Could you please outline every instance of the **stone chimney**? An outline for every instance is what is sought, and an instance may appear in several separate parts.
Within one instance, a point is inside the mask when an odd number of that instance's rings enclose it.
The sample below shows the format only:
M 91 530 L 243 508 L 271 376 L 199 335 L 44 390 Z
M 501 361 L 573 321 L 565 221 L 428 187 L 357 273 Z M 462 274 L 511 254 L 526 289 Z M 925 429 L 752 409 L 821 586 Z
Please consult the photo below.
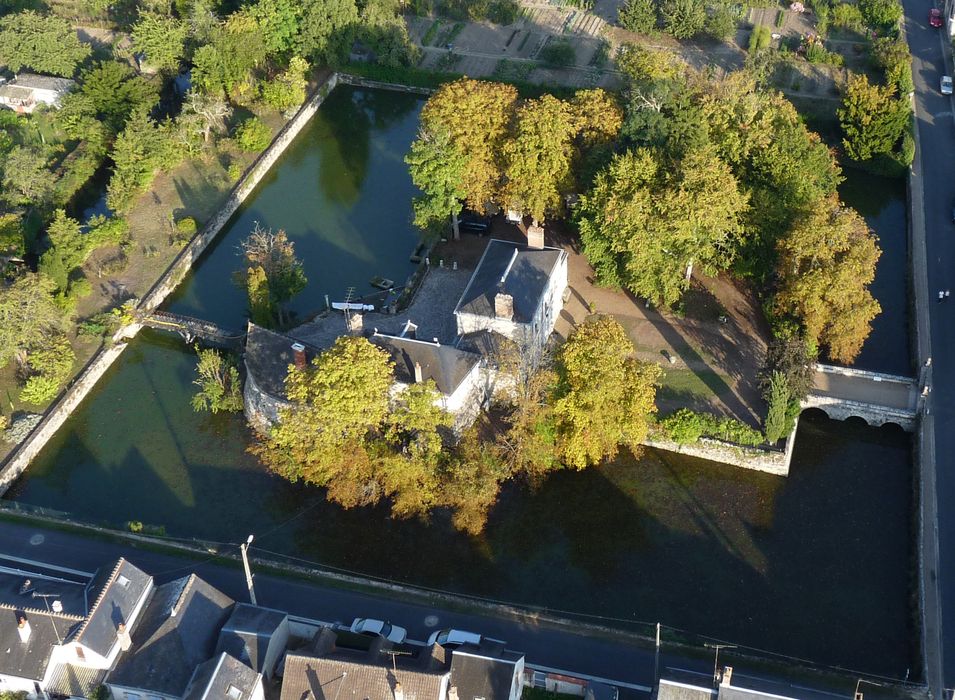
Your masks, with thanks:
M 496 317 L 510 321 L 513 320 L 514 310 L 513 297 L 506 293 L 500 291 L 496 293 L 494 300 L 494 311 Z
M 128 651 L 131 647 L 131 639 L 125 623 L 119 623 L 117 629 L 117 637 L 122 651 Z
M 458 690 L 456 686 L 450 686 L 448 693 L 448 700 L 459 700 Z
M 307 362 L 305 347 L 303 344 L 297 342 L 290 345 L 293 353 L 293 358 L 295 367 L 300 370 L 305 369 Z
M 414 364 L 414 381 L 419 384 L 423 382 L 423 375 L 422 368 L 419 362 L 416 361 Z
M 18 617 L 18 633 L 22 643 L 26 643 L 29 641 L 31 634 L 31 629 L 30 624 L 26 617 L 21 614 Z
M 540 249 L 544 249 L 544 229 L 535 221 L 527 229 L 527 244 L 529 248 Z
M 404 700 L 404 695 L 402 687 L 400 682 L 396 682 L 394 690 L 394 696 L 395 700 Z
M 361 333 L 363 329 L 363 313 L 350 313 L 346 312 L 346 323 L 348 332 L 354 335 L 357 335 Z
M 731 685 L 733 669 L 731 666 L 725 666 L 723 672 L 720 685 L 726 687 Z

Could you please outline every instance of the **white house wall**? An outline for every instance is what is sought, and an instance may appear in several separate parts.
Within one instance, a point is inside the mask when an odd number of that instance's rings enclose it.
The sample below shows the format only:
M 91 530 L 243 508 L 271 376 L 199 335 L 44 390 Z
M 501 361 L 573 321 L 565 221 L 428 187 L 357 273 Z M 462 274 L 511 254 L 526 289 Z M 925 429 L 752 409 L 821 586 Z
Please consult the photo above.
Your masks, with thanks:
M 27 693 L 27 697 L 32 699 L 44 697 L 43 695 L 37 695 L 34 680 L 22 678 L 10 675 L 0 674 L 0 692 L 23 692 Z

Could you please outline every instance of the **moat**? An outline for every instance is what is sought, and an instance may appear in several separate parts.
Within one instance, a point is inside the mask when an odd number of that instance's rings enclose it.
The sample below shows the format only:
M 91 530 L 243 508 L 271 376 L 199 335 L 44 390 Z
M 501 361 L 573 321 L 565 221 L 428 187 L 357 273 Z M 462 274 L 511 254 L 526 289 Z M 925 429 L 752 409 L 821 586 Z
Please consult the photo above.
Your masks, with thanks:
M 81 519 L 118 525 L 133 520 L 164 526 L 169 535 L 235 543 L 253 531 L 257 548 L 365 574 L 551 608 L 668 625 L 734 642 L 829 664 L 902 677 L 912 670 L 911 563 L 913 558 L 911 441 L 901 430 L 869 428 L 856 421 L 834 423 L 811 411 L 803 415 L 790 477 L 785 479 L 650 450 L 599 469 L 554 475 L 535 491 L 516 483 L 506 488 L 484 535 L 476 539 L 456 533 L 440 513 L 428 523 L 390 520 L 386 508 L 345 510 L 327 503 L 319 490 L 288 483 L 268 473 L 244 450 L 251 436 L 240 416 L 195 414 L 189 406 L 195 355 L 175 337 L 145 332 L 128 349 L 6 497 L 28 504 L 69 512 Z M 168 308 L 237 328 L 245 323 L 245 295 L 230 279 L 240 262 L 236 247 L 255 221 L 287 231 L 304 261 L 310 284 L 292 308 L 302 317 L 324 308 L 324 294 L 337 301 L 351 285 L 366 294 L 373 274 L 403 280 L 413 268 L 407 260 L 418 236 L 410 223 L 413 188 L 402 159 L 416 132 L 421 100 L 409 95 L 338 87 L 172 299 Z M 867 369 L 909 373 L 905 292 L 905 195 L 902 183 L 849 173 L 841 194 L 878 231 L 884 251 L 874 291 L 885 309 L 857 364 Z

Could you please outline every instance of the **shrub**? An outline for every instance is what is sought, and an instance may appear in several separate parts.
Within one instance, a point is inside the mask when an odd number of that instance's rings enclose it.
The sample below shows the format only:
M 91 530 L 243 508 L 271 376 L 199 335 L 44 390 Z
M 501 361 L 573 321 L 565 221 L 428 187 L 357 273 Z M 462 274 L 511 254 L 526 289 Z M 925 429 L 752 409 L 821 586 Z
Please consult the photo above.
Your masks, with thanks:
M 862 27 L 863 21 L 862 13 L 857 5 L 845 3 L 838 3 L 833 7 L 831 15 L 831 22 L 833 26 L 843 29 L 857 31 Z
M 542 49 L 539 54 L 540 59 L 549 66 L 554 67 L 565 67 L 573 65 L 576 61 L 576 51 L 570 41 L 563 39 L 559 39 L 548 42 Z
M 436 19 L 433 22 L 421 39 L 422 46 L 429 46 L 434 39 L 441 25 L 441 21 Z
M 750 35 L 748 50 L 751 55 L 756 53 L 761 50 L 768 48 L 771 41 L 771 33 L 769 27 L 764 25 L 758 25 L 753 28 Z
M 658 20 L 657 6 L 655 0 L 629 0 L 618 10 L 618 22 L 623 28 L 636 33 L 647 35 L 655 33 L 657 28 Z
M 197 223 L 193 217 L 187 217 L 180 218 L 176 223 L 175 226 L 177 233 L 182 235 L 183 237 L 190 238 L 194 236 L 198 229 Z
M 128 526 L 129 530 L 134 533 L 142 532 L 143 528 L 143 523 L 140 521 L 129 521 Z
M 256 117 L 252 117 L 239 124 L 235 132 L 235 143 L 243 150 L 249 152 L 259 152 L 265 149 L 271 141 L 272 137 L 271 129 L 264 123 Z
M 889 28 L 895 26 L 902 17 L 903 9 L 899 0 L 860 0 L 859 7 L 862 16 L 867 24 L 873 28 Z
M 661 7 L 661 12 L 665 29 L 669 34 L 678 39 L 688 39 L 698 34 L 703 30 L 706 20 L 706 12 L 704 3 L 700 0 L 663 0 Z
M 681 409 L 660 421 L 660 426 L 665 434 L 672 440 L 680 444 L 688 444 L 696 442 L 702 437 L 708 437 L 744 446 L 754 446 L 762 444 L 766 440 L 761 432 L 742 422 L 731 418 L 722 418 L 706 413 L 699 413 L 686 409 Z
M 722 41 L 727 39 L 736 33 L 737 21 L 736 17 L 730 9 L 726 7 L 720 7 L 707 17 L 704 28 L 704 32 L 715 39 Z
M 514 23 L 518 18 L 520 11 L 518 4 L 515 0 L 494 0 L 490 5 L 488 10 L 487 19 L 496 24 L 503 25 L 509 25 Z
M 28 378 L 20 394 L 20 400 L 26 403 L 37 405 L 43 404 L 48 402 L 55 398 L 60 388 L 61 382 L 59 378 L 53 376 L 42 374 L 38 374 Z
M 227 175 L 230 181 L 234 182 L 238 182 L 242 176 L 243 172 L 243 168 L 237 163 L 233 162 L 228 167 L 227 171 Z

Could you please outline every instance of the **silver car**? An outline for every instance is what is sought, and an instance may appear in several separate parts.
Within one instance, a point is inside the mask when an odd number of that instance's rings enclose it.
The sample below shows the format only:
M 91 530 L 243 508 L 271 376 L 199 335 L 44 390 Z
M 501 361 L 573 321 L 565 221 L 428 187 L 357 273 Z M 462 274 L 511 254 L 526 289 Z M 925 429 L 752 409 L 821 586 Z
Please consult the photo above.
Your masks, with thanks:
M 370 636 L 380 636 L 395 644 L 400 644 L 404 642 L 407 636 L 407 631 L 403 628 L 384 621 L 372 619 L 360 618 L 355 618 L 349 630 L 354 633 Z
M 946 95 L 953 95 L 953 81 L 951 76 L 945 75 L 941 77 L 940 86 L 940 90 L 941 94 Z

